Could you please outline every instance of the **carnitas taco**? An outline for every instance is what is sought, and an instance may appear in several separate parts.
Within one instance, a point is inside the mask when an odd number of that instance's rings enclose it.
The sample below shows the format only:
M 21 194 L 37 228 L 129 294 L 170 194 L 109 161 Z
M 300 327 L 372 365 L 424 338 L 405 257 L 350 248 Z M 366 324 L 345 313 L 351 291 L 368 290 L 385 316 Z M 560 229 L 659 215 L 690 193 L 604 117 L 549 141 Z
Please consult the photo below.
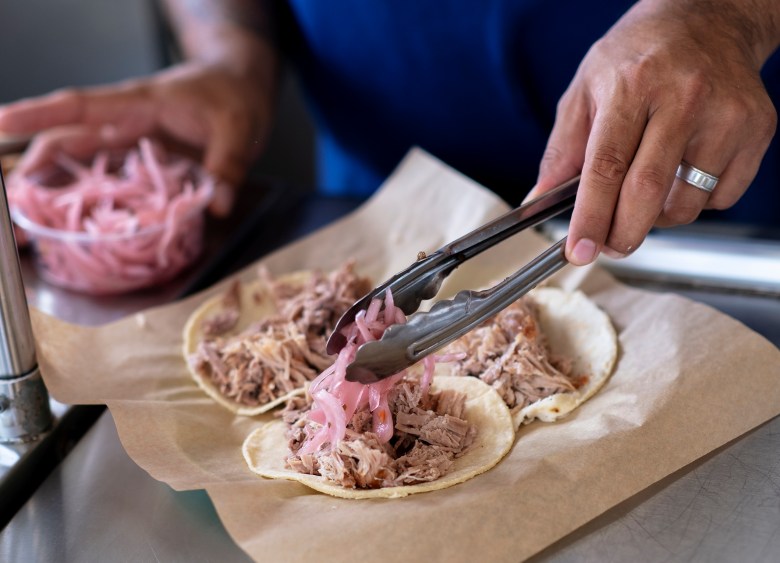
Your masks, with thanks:
M 184 353 L 190 373 L 199 386 L 219 404 L 238 414 L 250 416 L 265 412 L 303 391 L 305 385 L 333 362 L 325 352 L 326 339 L 344 311 L 371 288 L 369 280 L 357 274 L 351 262 L 328 274 L 319 271 L 294 273 L 274 279 L 266 269 L 260 269 L 257 280 L 246 283 L 234 282 L 225 294 L 205 302 L 191 315 L 184 329 Z
M 406 320 L 389 295 L 383 309 L 380 300 L 375 300 L 366 312 L 359 313 L 354 323 L 344 329 L 348 342 L 334 363 L 312 382 L 305 397 L 298 397 L 290 401 L 279 420 L 265 424 L 250 434 L 243 446 L 244 457 L 251 470 L 264 477 L 294 480 L 319 491 L 343 498 L 395 498 L 448 487 L 471 478 L 493 467 L 509 450 L 514 440 L 514 427 L 509 410 L 497 392 L 476 378 L 438 376 L 432 383 L 435 362 L 449 362 L 455 357 L 431 356 L 424 360 L 422 370 L 407 370 L 370 386 L 346 381 L 346 368 L 361 343 L 378 338 L 389 325 Z
M 344 381 L 345 369 L 361 342 L 379 337 L 388 325 L 406 320 L 393 306 L 391 295 L 384 307 L 377 301 L 365 312 L 359 313 L 348 337 L 351 344 L 341 352 L 337 361 L 311 384 L 308 394 L 289 402 L 280 420 L 264 425 L 247 437 L 242 451 L 251 470 L 265 477 L 291 479 L 331 495 L 349 498 L 398 497 L 452 486 L 490 469 L 510 450 L 516 427 L 536 419 L 550 422 L 566 415 L 592 395 L 605 383 L 613 368 L 617 353 L 616 335 L 607 315 L 580 292 L 568 293 L 552 288 L 542 288 L 523 298 L 452 345 L 443 355 L 425 358 L 422 373 L 415 369 L 369 386 Z
M 510 409 L 517 427 L 537 419 L 548 422 L 564 417 L 593 395 L 609 378 L 617 357 L 617 337 L 608 316 L 580 291 L 568 292 L 552 287 L 536 289 L 451 345 L 448 351 L 461 357 L 448 368 L 450 373 L 477 377 L 496 390 Z

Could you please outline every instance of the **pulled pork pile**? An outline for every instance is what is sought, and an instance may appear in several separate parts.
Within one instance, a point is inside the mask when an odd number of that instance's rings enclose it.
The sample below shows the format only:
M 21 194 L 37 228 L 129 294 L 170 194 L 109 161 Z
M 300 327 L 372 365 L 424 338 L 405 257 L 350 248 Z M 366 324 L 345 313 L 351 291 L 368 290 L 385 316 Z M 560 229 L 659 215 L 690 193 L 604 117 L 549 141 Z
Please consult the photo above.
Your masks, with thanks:
M 416 484 L 436 480 L 451 470 L 455 459 L 464 454 L 474 441 L 477 429 L 463 418 L 466 395 L 449 389 L 436 393 L 424 393 L 418 381 L 405 378 L 389 393 L 389 406 L 395 421 L 394 435 L 388 443 L 382 443 L 372 431 L 372 414 L 365 408 L 357 411 L 348 423 L 346 437 L 334 447 L 329 444 L 315 453 L 296 455 L 305 439 L 306 414 L 312 405 L 308 397 L 297 397 L 290 400 L 280 416 L 289 424 L 289 445 L 292 455 L 285 461 L 290 468 L 301 473 L 320 475 L 346 488 L 374 488 Z
M 272 279 L 266 270 L 260 270 L 260 278 L 270 290 L 277 314 L 258 321 L 239 334 L 230 336 L 225 334 L 236 326 L 241 313 L 240 288 L 237 281 L 224 295 L 220 312 L 203 321 L 202 329 L 204 338 L 189 359 L 193 368 L 217 387 L 222 395 L 242 405 L 255 406 L 265 404 L 305 385 L 333 362 L 325 352 L 326 339 L 340 317 L 353 303 L 370 289 L 370 281 L 354 273 L 354 264 L 350 262 L 330 274 L 315 272 L 304 286 Z M 255 299 L 264 298 L 258 294 Z
M 530 297 L 524 297 L 452 344 L 447 351 L 454 353 L 465 353 L 465 358 L 453 363 L 455 374 L 476 376 L 496 389 L 513 413 L 536 401 L 554 394 L 573 391 L 586 382 L 580 377 L 575 377 L 572 373 L 571 362 L 551 355 L 539 326 L 537 306 Z

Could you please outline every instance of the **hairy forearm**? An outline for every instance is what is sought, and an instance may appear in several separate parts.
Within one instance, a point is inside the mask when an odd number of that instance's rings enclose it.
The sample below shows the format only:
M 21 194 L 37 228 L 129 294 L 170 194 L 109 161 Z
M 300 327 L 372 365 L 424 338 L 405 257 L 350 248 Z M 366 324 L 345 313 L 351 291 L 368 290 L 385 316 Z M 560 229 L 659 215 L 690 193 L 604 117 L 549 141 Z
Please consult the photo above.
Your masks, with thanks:
M 279 64 L 275 43 L 275 25 L 270 1 L 262 0 L 163 0 L 170 20 L 186 58 L 212 64 L 219 64 L 242 76 L 260 81 L 263 85 L 272 86 L 275 82 Z
M 642 0 L 637 7 L 653 10 L 659 8 L 669 10 L 669 14 L 705 28 L 711 28 L 712 34 L 727 33 L 745 54 L 760 68 L 780 45 L 780 1 L 776 0 Z

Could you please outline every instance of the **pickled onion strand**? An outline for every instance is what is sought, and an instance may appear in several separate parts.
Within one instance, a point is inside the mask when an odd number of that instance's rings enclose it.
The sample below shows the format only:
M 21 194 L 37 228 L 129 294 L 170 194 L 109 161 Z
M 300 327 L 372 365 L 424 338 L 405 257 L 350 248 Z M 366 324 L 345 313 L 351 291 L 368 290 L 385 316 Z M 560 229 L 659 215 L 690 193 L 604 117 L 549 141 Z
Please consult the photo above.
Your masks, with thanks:
M 365 320 L 365 311 L 361 310 L 356 314 L 354 322 L 358 329 L 363 340 L 366 341 L 371 341 L 376 340 Z
M 387 288 L 385 292 L 384 303 L 384 315 L 383 320 L 388 322 L 386 324 L 393 324 L 398 315 L 396 313 L 397 309 L 395 306 L 391 288 Z
M 144 138 L 139 141 L 140 155 L 148 175 L 152 182 L 153 187 L 163 199 L 167 199 L 169 195 L 169 191 L 157 160 L 154 154 L 151 143 L 148 139 Z
M 214 192 L 214 181 L 190 160 L 174 155 L 166 155 L 148 139 L 141 139 L 137 148 L 124 152 L 121 162 L 112 163 L 108 151 L 99 151 L 87 166 L 64 154 L 55 155 L 54 161 L 70 178 L 69 183 L 61 187 L 51 187 L 37 183 L 33 177 L 10 174 L 8 196 L 10 206 L 32 224 L 52 229 L 91 235 L 95 240 L 66 240 L 42 232 L 17 230 L 17 239 L 21 245 L 31 236 L 38 239 L 38 263 L 44 267 L 44 275 L 56 280 L 68 280 L 68 287 L 94 293 L 117 292 L 137 288 L 170 278 L 197 256 L 201 246 L 202 211 Z M 111 266 L 106 279 L 100 280 L 94 276 L 106 263 Z M 141 240 L 102 237 L 102 235 L 139 236 Z M 80 245 L 82 251 L 73 259 L 75 245 Z M 149 274 L 145 281 L 140 275 L 145 272 Z M 64 256 L 57 258 L 51 255 L 59 252 Z
M 376 298 L 372 299 L 366 312 L 365 318 L 367 323 L 375 322 L 378 318 L 379 313 L 382 306 L 382 300 Z
M 421 389 L 423 397 L 427 397 L 428 391 L 432 381 L 434 374 L 436 360 L 431 354 L 422 359 L 424 369 L 421 381 Z
M 459 353 L 438 354 L 433 356 L 435 363 L 448 363 L 462 360 L 466 358 L 467 354 L 464 352 L 457 352 Z

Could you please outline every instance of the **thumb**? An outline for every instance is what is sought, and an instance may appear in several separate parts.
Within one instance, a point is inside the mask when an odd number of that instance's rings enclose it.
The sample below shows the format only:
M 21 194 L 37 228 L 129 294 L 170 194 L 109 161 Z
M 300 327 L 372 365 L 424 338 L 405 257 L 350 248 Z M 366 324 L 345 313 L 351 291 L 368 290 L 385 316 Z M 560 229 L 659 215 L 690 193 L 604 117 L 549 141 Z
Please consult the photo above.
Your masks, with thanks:
M 213 198 L 209 208 L 216 217 L 226 217 L 232 209 L 235 199 L 237 188 L 243 183 L 250 163 L 256 152 L 254 148 L 256 143 L 251 142 L 247 125 L 222 119 L 217 119 L 212 127 L 211 136 L 208 142 L 204 159 L 204 167 L 217 181 Z

